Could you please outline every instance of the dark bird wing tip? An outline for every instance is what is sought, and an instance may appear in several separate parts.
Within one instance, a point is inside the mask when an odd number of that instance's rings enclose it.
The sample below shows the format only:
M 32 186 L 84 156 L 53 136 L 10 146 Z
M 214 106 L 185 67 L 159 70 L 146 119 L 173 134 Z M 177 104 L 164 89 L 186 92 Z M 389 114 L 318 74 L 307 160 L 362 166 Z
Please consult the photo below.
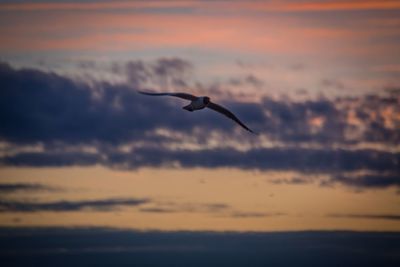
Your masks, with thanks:
M 254 131 L 247 127 L 245 129 L 255 135 L 259 136 L 260 134 L 259 133 Z
M 254 131 L 250 129 L 249 128 L 249 132 L 250 132 L 255 135 L 259 136 L 261 134 L 259 133 Z

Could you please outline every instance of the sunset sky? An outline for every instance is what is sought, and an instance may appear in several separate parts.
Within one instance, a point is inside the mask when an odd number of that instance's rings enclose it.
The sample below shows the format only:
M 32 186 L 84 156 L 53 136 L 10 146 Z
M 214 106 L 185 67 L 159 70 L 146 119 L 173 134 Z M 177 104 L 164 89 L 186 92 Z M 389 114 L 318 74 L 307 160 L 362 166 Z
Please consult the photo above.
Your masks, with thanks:
M 196 230 L 256 232 L 314 230 L 400 231 L 400 1 L 387 0 L 373 1 L 272 0 L 261 1 L 0 1 L 0 227 L 106 227 L 139 230 L 186 231 Z M 184 92 L 208 96 L 227 107 L 259 135 L 249 133 L 233 122 L 209 109 L 191 113 L 181 109 L 187 101 L 170 97 L 152 97 L 138 94 L 136 90 Z

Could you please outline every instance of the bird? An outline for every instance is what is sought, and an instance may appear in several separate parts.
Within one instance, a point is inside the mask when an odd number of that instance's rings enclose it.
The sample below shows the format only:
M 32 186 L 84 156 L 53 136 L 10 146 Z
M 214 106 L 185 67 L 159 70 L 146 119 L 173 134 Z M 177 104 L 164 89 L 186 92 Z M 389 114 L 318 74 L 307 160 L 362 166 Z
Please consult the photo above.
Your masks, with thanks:
M 195 96 L 187 93 L 173 92 L 169 92 L 159 93 L 151 92 L 137 91 L 141 94 L 153 96 L 172 96 L 180 98 L 191 101 L 191 103 L 183 107 L 182 108 L 190 112 L 196 111 L 197 110 L 201 110 L 205 108 L 208 108 L 224 115 L 237 123 L 241 126 L 246 130 L 254 134 L 258 134 L 250 129 L 243 123 L 230 111 L 224 107 L 215 103 L 211 101 L 210 97 L 206 96 Z

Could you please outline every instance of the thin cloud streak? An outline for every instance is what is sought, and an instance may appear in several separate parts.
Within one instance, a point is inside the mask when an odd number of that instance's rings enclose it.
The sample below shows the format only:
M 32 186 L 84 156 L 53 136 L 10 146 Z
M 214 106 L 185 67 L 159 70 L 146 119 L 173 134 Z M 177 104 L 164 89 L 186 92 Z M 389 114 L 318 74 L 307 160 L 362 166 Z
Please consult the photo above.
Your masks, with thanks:
M 244 212 L 240 211 L 236 211 L 231 213 L 227 216 L 229 216 L 233 218 L 256 218 L 275 217 L 288 215 L 285 213 L 277 212 L 273 213 L 261 212 L 254 212 L 248 211 Z
M 0 183 L 0 194 L 9 194 L 19 192 L 39 192 L 43 191 L 50 192 L 60 191 L 61 189 L 49 186 L 43 184 L 33 183 Z
M 351 176 L 347 175 L 337 175 L 333 177 L 326 183 L 327 185 L 331 184 L 338 183 L 344 184 L 348 186 L 357 188 L 361 187 L 366 188 L 386 188 L 395 185 L 400 187 L 400 174 L 397 166 L 397 171 L 395 168 L 392 173 L 386 173 L 383 171 L 380 173 Z M 398 163 L 398 158 L 397 161 Z
M 347 219 L 345 218 L 354 219 L 371 219 L 376 220 L 374 219 L 381 220 L 396 220 L 394 221 L 400 220 L 400 214 L 328 214 L 327 217 L 338 218 L 342 218 Z
M 147 199 L 141 199 L 129 198 L 125 199 L 119 198 L 113 199 L 90 200 L 74 201 L 66 201 L 44 202 L 31 202 L 8 200 L 4 199 L 0 199 L 0 213 L 9 212 L 59 212 L 94 211 L 113 211 L 119 208 L 124 207 L 134 207 L 138 206 L 143 205 L 151 201 Z
M 175 203 L 177 202 L 157 203 L 156 201 L 155 206 L 146 207 L 138 209 L 140 212 L 151 213 L 221 213 L 232 208 L 228 205 L 223 203 Z
M 232 211 L 232 207 L 230 205 L 223 203 L 190 203 L 168 202 L 161 202 L 155 199 L 149 198 L 116 198 L 74 201 L 64 200 L 44 202 L 34 201 L 23 201 L 4 198 L 0 198 L 0 213 L 17 212 L 21 213 L 44 212 L 79 212 L 83 211 L 104 212 L 116 211 L 122 208 L 138 208 L 137 211 L 145 213 L 192 213 L 215 214 L 222 216 L 247 217 L 259 217 L 261 214 Z M 10 187 L 5 189 L 18 190 Z M 276 213 L 280 215 L 282 213 Z

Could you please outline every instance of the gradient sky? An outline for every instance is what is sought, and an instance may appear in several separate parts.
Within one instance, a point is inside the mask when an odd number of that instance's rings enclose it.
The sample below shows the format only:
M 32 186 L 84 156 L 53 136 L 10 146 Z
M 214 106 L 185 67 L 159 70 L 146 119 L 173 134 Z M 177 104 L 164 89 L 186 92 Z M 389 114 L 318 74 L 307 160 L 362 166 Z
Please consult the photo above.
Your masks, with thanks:
M 321 1 L 281 1 L 51 1 L 0 1 L 0 226 L 101 226 L 148 230 L 282 231 L 291 230 L 400 230 L 400 1 Z M 138 95 L 135 90 L 178 91 L 209 96 L 227 107 L 260 135 L 252 135 L 222 116 L 209 110 L 190 113 L 180 109 L 186 102 L 180 99 Z

